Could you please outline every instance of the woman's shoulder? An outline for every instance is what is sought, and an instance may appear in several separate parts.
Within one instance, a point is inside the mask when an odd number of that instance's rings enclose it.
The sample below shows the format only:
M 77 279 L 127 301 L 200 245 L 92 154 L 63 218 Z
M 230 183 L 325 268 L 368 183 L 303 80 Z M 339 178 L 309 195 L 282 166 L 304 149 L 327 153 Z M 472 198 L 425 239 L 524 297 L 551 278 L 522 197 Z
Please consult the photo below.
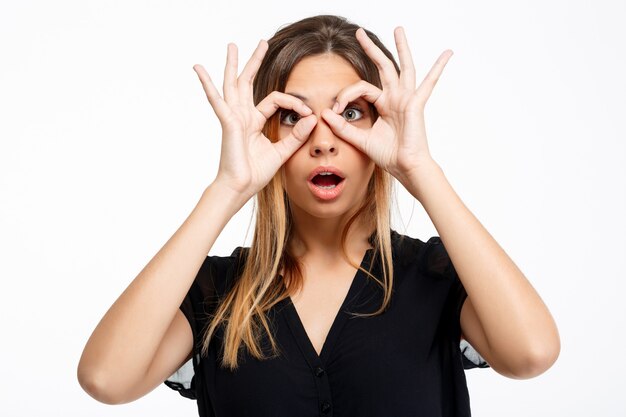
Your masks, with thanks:
M 431 269 L 435 272 L 445 273 L 449 262 L 447 252 L 439 236 L 432 236 L 425 241 L 421 239 L 398 233 L 397 231 L 391 229 L 391 238 L 394 255 L 395 261 L 400 264 L 416 264 L 422 269 Z
M 230 255 L 207 255 L 199 270 L 195 281 L 200 287 L 202 293 L 207 294 L 215 292 L 219 295 L 223 295 L 241 273 L 243 268 L 246 257 L 250 248 L 239 246 L 234 249 Z

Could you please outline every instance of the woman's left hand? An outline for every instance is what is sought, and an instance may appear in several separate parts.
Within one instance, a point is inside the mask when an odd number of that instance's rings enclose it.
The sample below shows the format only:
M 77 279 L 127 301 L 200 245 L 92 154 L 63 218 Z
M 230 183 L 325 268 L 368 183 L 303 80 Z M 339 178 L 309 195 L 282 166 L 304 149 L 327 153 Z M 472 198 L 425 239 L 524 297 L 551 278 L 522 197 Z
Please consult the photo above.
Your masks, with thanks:
M 346 87 L 339 92 L 334 110 L 324 110 L 321 114 L 336 135 L 354 146 L 403 183 L 414 176 L 420 167 L 432 162 L 428 147 L 424 123 L 424 107 L 447 62 L 454 52 L 448 49 L 442 53 L 417 89 L 415 87 L 415 70 L 403 27 L 397 27 L 394 31 L 395 41 L 399 56 L 401 73 L 399 77 L 393 63 L 369 37 L 361 27 L 356 32 L 356 37 L 367 54 L 377 66 L 383 90 L 363 80 Z M 370 129 L 358 128 L 340 116 L 346 106 L 360 96 L 374 105 L 379 116 Z

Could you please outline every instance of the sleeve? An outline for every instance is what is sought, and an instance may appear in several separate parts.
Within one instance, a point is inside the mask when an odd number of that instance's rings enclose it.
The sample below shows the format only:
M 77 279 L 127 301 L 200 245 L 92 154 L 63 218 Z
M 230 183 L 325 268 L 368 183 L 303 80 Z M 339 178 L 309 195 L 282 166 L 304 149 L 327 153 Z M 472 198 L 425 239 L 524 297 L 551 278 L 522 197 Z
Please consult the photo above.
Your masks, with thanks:
M 450 290 L 449 301 L 451 304 L 453 316 L 453 321 L 457 328 L 458 333 L 460 336 L 460 316 L 463 305 L 468 295 L 442 242 L 439 236 L 432 236 L 425 244 L 423 254 L 423 265 L 427 265 L 429 273 L 441 276 L 452 281 L 452 286 Z M 473 347 L 465 340 L 461 338 L 459 348 L 462 354 L 463 365 L 464 369 L 481 368 L 487 368 L 490 366 Z
M 463 363 L 464 369 L 481 368 L 490 368 L 490 366 L 474 348 L 463 338 L 460 343 L 460 348 L 463 355 Z
M 242 247 L 237 247 L 230 256 L 225 257 L 217 256 L 210 256 L 206 257 L 179 308 L 189 322 L 193 336 L 193 347 L 192 358 L 182 366 L 173 374 L 164 381 L 165 385 L 178 392 L 181 396 L 191 399 L 197 400 L 196 387 L 202 374 L 199 370 L 201 358 L 200 352 L 202 347 L 204 332 L 208 323 L 208 316 L 215 311 L 221 297 L 232 285 L 234 272 L 233 268 L 234 260 L 238 259 Z

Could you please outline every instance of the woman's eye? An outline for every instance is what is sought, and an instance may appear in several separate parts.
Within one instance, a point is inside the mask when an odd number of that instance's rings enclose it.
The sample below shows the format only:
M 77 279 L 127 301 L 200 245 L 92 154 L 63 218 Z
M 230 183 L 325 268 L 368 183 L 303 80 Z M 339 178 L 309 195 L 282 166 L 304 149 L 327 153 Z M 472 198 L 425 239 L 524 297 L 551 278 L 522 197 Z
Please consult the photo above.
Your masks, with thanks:
M 280 114 L 280 119 L 281 123 L 294 126 L 297 123 L 298 119 L 294 120 L 289 120 L 291 117 L 293 115 L 299 118 L 299 114 L 293 111 L 284 109 L 281 109 Z
M 291 110 L 281 109 L 280 112 L 280 123 L 292 126 L 296 124 L 301 116 L 298 113 Z M 359 106 L 355 105 L 349 105 L 342 114 L 349 121 L 353 121 L 358 120 L 364 116 L 364 112 Z
M 354 105 L 350 105 L 344 110 L 343 115 L 350 121 L 357 120 L 363 117 L 363 110 L 358 106 Z M 356 116 L 354 116 L 355 111 L 361 114 L 361 116 L 356 119 L 352 118 Z

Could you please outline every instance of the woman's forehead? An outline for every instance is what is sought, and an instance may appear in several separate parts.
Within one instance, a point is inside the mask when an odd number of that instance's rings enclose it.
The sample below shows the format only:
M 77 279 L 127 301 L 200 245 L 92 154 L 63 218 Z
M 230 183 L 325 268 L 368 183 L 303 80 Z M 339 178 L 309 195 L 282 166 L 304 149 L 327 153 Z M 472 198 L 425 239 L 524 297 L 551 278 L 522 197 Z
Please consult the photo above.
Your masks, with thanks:
M 326 53 L 328 54 L 323 54 L 304 57 L 294 65 L 289 74 L 288 81 L 298 79 L 304 76 L 308 77 L 315 75 L 321 77 L 331 73 L 346 76 L 359 77 L 358 73 L 350 63 L 350 62 L 341 56 L 333 53 Z
M 285 92 L 301 99 L 306 102 L 311 98 L 310 96 L 326 95 L 338 92 L 347 85 L 353 84 L 361 79 L 357 72 L 347 60 L 335 54 L 324 54 L 304 58 L 295 65 L 288 78 L 285 88 Z

